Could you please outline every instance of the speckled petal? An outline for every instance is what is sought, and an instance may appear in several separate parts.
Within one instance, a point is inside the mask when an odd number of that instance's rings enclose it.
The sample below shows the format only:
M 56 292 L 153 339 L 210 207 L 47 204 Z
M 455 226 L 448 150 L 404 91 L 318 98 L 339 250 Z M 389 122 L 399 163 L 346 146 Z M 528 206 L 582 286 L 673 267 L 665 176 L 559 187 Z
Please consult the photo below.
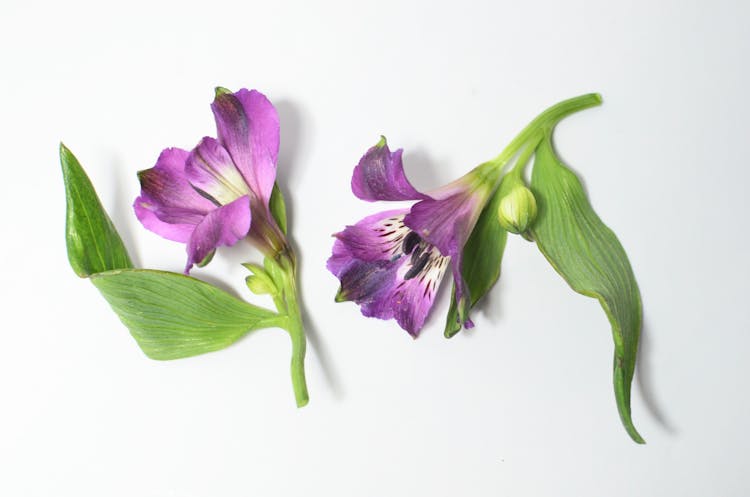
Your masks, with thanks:
M 404 226 L 403 219 L 408 210 L 404 209 L 396 209 L 378 213 L 367 217 L 352 226 L 348 226 L 341 232 L 334 235 L 346 248 L 349 254 L 359 259 L 368 261 L 383 260 L 389 260 L 394 256 L 400 254 L 400 246 L 409 229 Z
M 470 297 L 468 288 L 462 276 L 462 262 L 463 248 L 475 225 L 485 201 L 482 194 L 477 194 L 467 191 L 460 191 L 442 199 L 430 199 L 421 201 L 414 205 L 404 219 L 404 223 L 426 240 L 438 248 L 443 255 L 452 258 L 452 271 L 455 283 L 455 296 L 458 307 L 458 315 L 467 329 L 474 326 L 468 316 Z
M 426 244 L 404 227 L 402 221 L 405 210 L 383 212 L 366 218 L 339 233 L 327 265 L 328 269 L 340 279 L 341 286 L 337 297 L 338 301 L 350 300 L 356 302 L 365 316 L 386 319 L 395 318 L 401 327 L 414 337 L 418 335 L 433 304 L 436 293 L 449 259 L 441 256 L 437 249 Z

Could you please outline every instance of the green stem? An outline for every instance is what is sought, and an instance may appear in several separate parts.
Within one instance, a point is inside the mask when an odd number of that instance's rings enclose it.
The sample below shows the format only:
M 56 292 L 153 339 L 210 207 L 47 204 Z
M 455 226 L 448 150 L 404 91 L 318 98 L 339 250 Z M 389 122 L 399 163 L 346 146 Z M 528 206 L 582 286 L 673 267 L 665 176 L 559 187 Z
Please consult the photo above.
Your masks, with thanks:
M 280 315 L 284 316 L 284 321 L 281 327 L 289 333 L 292 343 L 291 376 L 297 407 L 303 407 L 308 403 L 309 399 L 306 383 L 304 364 L 306 349 L 306 343 L 300 307 L 297 298 L 296 271 L 296 264 L 294 255 L 288 246 L 284 251 L 278 252 L 274 255 L 266 255 L 266 263 L 279 290 L 278 294 L 273 295 L 274 302 Z
M 511 171 L 507 174 L 512 175 L 517 179 L 521 180 L 525 168 L 544 135 L 542 131 L 539 131 L 532 135 L 519 155 L 515 165 Z
M 291 374 L 297 407 L 303 407 L 308 403 L 309 399 L 306 383 L 304 364 L 304 360 L 306 352 L 306 338 L 304 332 L 301 313 L 297 299 L 296 280 L 296 272 L 293 263 L 288 271 L 285 272 L 285 279 L 287 284 L 284 291 L 287 308 L 288 325 L 286 330 L 289 332 L 292 344 Z
M 536 145 L 541 138 L 541 134 L 548 132 L 563 118 L 573 113 L 602 104 L 602 97 L 597 93 L 590 93 L 559 102 L 545 110 L 527 125 L 506 147 L 498 156 L 480 167 L 486 168 L 492 171 L 500 170 L 528 143 L 536 139 Z
M 252 264 L 245 265 L 250 269 L 264 271 L 275 284 L 276 290 L 270 294 L 277 309 L 279 321 L 277 326 L 289 332 L 292 344 L 291 376 L 297 407 L 303 407 L 308 403 L 309 399 L 306 383 L 304 364 L 306 349 L 306 340 L 300 307 L 298 301 L 296 277 L 296 258 L 290 246 L 285 241 L 281 249 L 269 249 L 264 251 L 265 258 L 263 268 L 255 269 Z

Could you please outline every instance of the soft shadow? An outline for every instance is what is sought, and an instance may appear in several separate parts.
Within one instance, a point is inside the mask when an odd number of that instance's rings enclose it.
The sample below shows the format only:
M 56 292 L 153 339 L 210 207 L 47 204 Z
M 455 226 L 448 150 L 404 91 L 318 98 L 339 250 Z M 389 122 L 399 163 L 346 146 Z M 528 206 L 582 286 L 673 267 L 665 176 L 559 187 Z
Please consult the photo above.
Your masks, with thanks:
M 411 150 L 405 150 L 403 160 L 405 173 L 409 181 L 420 191 L 426 191 L 438 188 L 449 181 L 442 177 L 445 172 L 450 170 L 448 165 L 430 156 L 428 152 L 421 148 Z
M 292 202 L 288 193 L 290 188 L 294 188 L 298 183 L 296 179 L 300 153 L 302 146 L 302 124 L 304 119 L 302 110 L 298 106 L 287 100 L 280 100 L 274 104 L 279 115 L 280 127 L 280 146 L 277 170 L 277 180 L 285 201 L 287 213 L 287 226 L 294 226 L 296 202 Z
M 660 426 L 668 433 L 673 435 L 678 433 L 676 429 L 665 413 L 662 406 L 656 396 L 654 387 L 652 361 L 654 355 L 650 335 L 650 330 L 645 319 L 641 334 L 637 361 L 636 366 L 636 381 L 645 404 L 650 413 Z
M 311 347 L 315 352 L 319 360 L 324 377 L 329 386 L 332 394 L 335 399 L 342 399 L 344 396 L 344 391 L 340 381 L 340 376 L 333 365 L 327 345 L 321 339 L 321 334 L 318 329 L 307 308 L 303 294 L 299 295 L 298 300 L 305 328 L 306 336 Z M 297 256 L 298 267 L 302 266 L 300 258 L 301 257 Z
M 293 178 L 299 165 L 298 160 L 302 142 L 302 123 L 304 119 L 303 113 L 299 106 L 287 100 L 281 100 L 274 103 L 279 116 L 280 128 L 280 147 L 278 161 L 278 171 L 277 176 L 281 179 L 283 184 L 288 184 L 288 178 Z
M 134 199 L 130 198 L 126 198 L 126 189 L 123 185 L 132 182 L 138 182 L 134 172 L 126 174 L 127 167 L 123 163 L 122 159 L 114 152 L 109 162 L 110 166 L 110 176 L 113 182 L 112 191 L 113 193 L 111 206 L 109 214 L 128 251 L 134 266 L 139 268 L 141 264 L 140 252 L 135 242 L 132 230 L 132 222 L 135 217 L 132 207 Z
M 277 176 L 286 205 L 288 224 L 294 233 L 296 204 L 294 198 L 289 192 L 289 188 L 294 188 L 298 183 L 294 181 L 300 162 L 299 158 L 303 145 L 302 132 L 305 120 L 305 114 L 299 105 L 287 100 L 281 100 L 274 103 L 279 116 L 281 134 Z M 319 360 L 324 377 L 329 386 L 334 397 L 341 398 L 343 394 L 340 378 L 336 371 L 330 356 L 329 351 L 306 306 L 304 296 L 299 294 L 298 299 L 308 341 Z M 304 255 L 299 252 L 296 242 L 290 241 L 297 256 L 298 273 L 299 275 L 304 264 Z
M 481 315 L 496 329 L 499 322 L 503 314 L 503 309 L 501 305 L 502 297 L 508 291 L 506 281 L 501 271 L 500 277 L 490 289 L 471 311 L 470 315 L 473 319 Z M 465 328 L 461 333 L 472 338 L 475 334 L 476 327 L 466 330 Z

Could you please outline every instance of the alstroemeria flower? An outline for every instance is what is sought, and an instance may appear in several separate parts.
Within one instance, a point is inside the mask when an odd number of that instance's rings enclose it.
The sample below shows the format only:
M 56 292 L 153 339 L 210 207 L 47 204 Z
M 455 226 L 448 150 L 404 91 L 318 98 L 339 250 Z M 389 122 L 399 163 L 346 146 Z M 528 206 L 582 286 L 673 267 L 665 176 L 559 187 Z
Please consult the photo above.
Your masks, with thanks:
M 216 121 L 218 139 L 205 136 L 191 152 L 171 147 L 161 153 L 154 167 L 139 173 L 142 190 L 134 205 L 136 215 L 146 228 L 168 239 L 185 243 L 188 255 L 185 273 L 211 255 L 217 247 L 232 245 L 247 236 L 266 253 L 280 248 L 285 241 L 269 210 L 269 202 L 275 181 L 279 142 L 279 123 L 276 110 L 267 98 L 259 91 L 242 89 L 234 94 L 218 88 L 215 99 L 211 105 Z
M 351 183 L 354 194 L 361 199 L 368 201 L 388 200 L 393 201 L 418 200 L 410 209 L 390 210 L 370 216 L 336 234 L 336 241 L 326 267 L 342 282 L 336 301 L 351 300 L 359 304 L 364 315 L 384 319 L 395 318 L 401 327 L 414 337 L 418 335 L 432 306 L 440 282 L 449 263 L 452 267 L 459 318 L 466 328 L 474 326 L 468 316 L 469 291 L 462 276 L 462 257 L 463 249 L 493 188 L 478 169 L 451 183 L 427 194 L 417 191 L 406 178 L 403 168 L 401 148 L 391 153 L 383 137 L 379 143 L 367 151 L 355 168 Z

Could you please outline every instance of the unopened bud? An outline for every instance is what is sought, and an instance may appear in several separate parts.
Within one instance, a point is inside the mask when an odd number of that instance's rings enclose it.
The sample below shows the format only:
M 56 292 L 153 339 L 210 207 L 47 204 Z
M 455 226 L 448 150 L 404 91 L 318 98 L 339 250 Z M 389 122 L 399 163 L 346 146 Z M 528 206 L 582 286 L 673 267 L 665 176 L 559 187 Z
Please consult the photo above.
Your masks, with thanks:
M 246 277 L 245 281 L 247 286 L 251 292 L 257 295 L 270 294 L 275 294 L 277 290 L 274 284 L 268 276 L 264 274 L 254 274 Z
M 510 191 L 501 199 L 498 209 L 498 214 L 499 222 L 502 228 L 511 233 L 522 234 L 526 232 L 532 225 L 537 215 L 537 207 L 534 195 L 529 188 L 520 183 L 513 186 Z

